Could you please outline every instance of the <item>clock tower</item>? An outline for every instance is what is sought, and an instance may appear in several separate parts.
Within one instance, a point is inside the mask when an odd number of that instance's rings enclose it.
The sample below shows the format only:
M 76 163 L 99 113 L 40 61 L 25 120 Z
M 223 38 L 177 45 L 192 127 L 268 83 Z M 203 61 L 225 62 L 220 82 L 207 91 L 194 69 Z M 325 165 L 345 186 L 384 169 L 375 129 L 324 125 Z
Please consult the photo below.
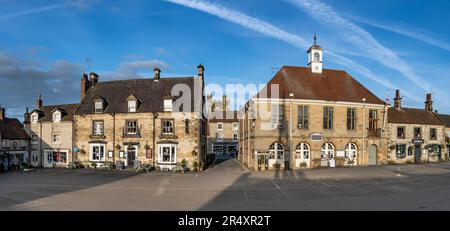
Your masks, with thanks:
M 313 46 L 311 46 L 307 52 L 308 54 L 308 65 L 313 73 L 322 73 L 323 62 L 323 50 L 320 46 L 316 44 L 317 38 L 316 33 L 314 36 L 314 42 Z

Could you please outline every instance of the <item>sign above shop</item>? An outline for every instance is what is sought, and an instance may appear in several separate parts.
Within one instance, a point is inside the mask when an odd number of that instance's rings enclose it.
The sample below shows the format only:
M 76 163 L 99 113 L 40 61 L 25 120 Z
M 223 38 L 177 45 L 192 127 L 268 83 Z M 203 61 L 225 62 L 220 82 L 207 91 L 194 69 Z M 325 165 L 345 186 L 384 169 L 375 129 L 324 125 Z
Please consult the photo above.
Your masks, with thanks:
M 424 142 L 424 140 L 419 138 L 414 138 L 416 139 L 412 139 L 412 143 L 414 143 L 416 145 L 423 144 Z

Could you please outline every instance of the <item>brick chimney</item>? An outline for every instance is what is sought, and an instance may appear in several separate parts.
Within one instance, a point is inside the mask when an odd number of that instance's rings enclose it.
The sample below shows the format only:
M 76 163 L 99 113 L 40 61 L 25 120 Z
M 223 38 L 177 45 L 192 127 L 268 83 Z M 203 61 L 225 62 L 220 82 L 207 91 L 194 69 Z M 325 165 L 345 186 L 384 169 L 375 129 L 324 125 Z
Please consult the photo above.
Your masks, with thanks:
M 43 102 L 41 98 L 41 95 L 39 95 L 36 101 L 36 109 L 41 109 L 42 107 Z
M 29 120 L 30 118 L 29 109 L 27 106 L 26 111 L 24 114 L 24 123 L 29 123 L 30 121 Z
M 156 66 L 155 65 L 154 72 L 154 81 L 159 81 L 160 77 L 161 70 Z
M 394 106 L 396 109 L 400 109 L 401 108 L 401 104 L 402 98 L 400 96 L 400 91 L 398 88 L 396 91 L 396 97 L 394 99 Z
M 96 73 L 92 72 L 90 74 L 90 87 L 94 87 L 98 82 L 99 77 Z
M 204 78 L 204 73 L 205 69 L 203 65 L 201 64 L 199 64 L 198 68 L 197 66 L 198 72 L 198 76 L 200 80 L 203 80 Z
M 85 73 L 84 72 L 81 80 L 81 94 L 80 99 L 84 99 L 83 98 L 86 94 L 90 87 L 90 81 L 88 79 L 88 75 Z
M 4 120 L 6 116 L 6 112 L 5 108 L 3 108 L 0 104 L 0 121 Z
M 432 95 L 433 94 L 429 93 L 426 95 L 425 108 L 427 110 L 433 112 L 433 106 Z

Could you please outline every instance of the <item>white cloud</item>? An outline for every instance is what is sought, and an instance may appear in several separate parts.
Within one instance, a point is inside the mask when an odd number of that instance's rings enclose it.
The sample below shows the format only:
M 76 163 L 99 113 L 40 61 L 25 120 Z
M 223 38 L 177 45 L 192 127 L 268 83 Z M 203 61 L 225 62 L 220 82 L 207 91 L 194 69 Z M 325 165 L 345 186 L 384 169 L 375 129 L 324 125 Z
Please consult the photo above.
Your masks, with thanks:
M 390 25 L 383 23 L 377 22 L 372 20 L 364 19 L 360 17 L 356 17 L 352 16 L 350 19 L 367 25 L 385 30 L 399 34 L 407 37 L 412 38 L 425 43 L 429 45 L 449 51 L 450 51 L 450 43 L 437 39 L 423 33 L 422 33 L 415 29 L 409 29 L 412 27 L 407 28 L 399 27 L 401 26 Z
M 303 10 L 313 18 L 332 29 L 338 32 L 340 36 L 361 52 L 368 54 L 371 58 L 384 66 L 390 69 L 397 71 L 409 80 L 425 91 L 429 91 L 432 89 L 432 85 L 423 78 L 417 74 L 411 66 L 399 57 L 391 50 L 381 44 L 368 32 L 364 30 L 350 21 L 344 18 L 330 6 L 317 0 L 286 0 Z M 434 88 L 437 98 L 443 105 L 450 106 L 449 98 L 445 92 Z
M 288 32 L 284 30 L 259 19 L 250 16 L 238 11 L 229 9 L 217 4 L 210 3 L 205 1 L 197 0 L 165 0 L 165 1 L 177 4 L 204 12 L 213 15 L 255 31 L 257 31 L 270 37 L 283 41 L 300 48 L 306 50 L 311 44 L 307 41 L 299 36 Z M 355 71 L 364 76 L 386 87 L 393 89 L 400 88 L 387 80 L 373 73 L 367 68 L 350 59 L 331 51 L 327 51 L 327 55 L 331 56 L 335 62 Z M 419 102 L 423 101 L 407 91 L 402 89 L 403 93 L 412 99 Z

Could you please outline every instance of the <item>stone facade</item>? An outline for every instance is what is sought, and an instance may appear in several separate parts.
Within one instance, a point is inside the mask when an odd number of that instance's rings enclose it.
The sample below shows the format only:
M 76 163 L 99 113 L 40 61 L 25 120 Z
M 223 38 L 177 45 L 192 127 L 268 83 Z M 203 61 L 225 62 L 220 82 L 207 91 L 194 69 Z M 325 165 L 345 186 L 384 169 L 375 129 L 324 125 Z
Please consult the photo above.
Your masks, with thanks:
M 251 109 L 242 111 L 243 116 L 240 122 L 240 153 L 239 158 L 243 163 L 251 168 L 258 169 L 273 168 L 273 164 L 278 163 L 280 167 L 299 168 L 303 167 L 314 168 L 325 164 L 329 165 L 330 157 L 322 158 L 322 147 L 327 143 L 332 144 L 333 153 L 336 166 L 380 164 L 387 163 L 386 155 L 387 145 L 386 134 L 383 129 L 386 125 L 385 120 L 386 107 L 382 105 L 371 105 L 336 103 L 317 102 L 302 100 L 287 101 L 281 100 L 276 103 L 268 103 L 255 99 L 250 102 L 254 103 L 254 108 L 264 108 L 267 115 L 252 116 Z M 279 105 L 283 105 L 283 112 L 284 116 L 282 128 L 272 128 L 272 105 Z M 298 127 L 298 106 L 307 106 L 309 110 L 309 123 L 307 129 Z M 333 107 L 333 129 L 323 129 L 323 113 L 324 107 Z M 281 144 L 282 151 L 285 158 L 269 158 L 268 162 L 258 159 L 270 157 L 270 148 L 274 143 Z M 352 108 L 356 110 L 356 125 L 354 130 L 347 129 L 347 108 Z M 369 124 L 369 110 L 375 110 L 380 118 L 376 120 L 378 130 L 373 131 L 368 130 Z M 346 148 L 350 151 L 355 151 L 356 158 L 349 158 L 349 154 L 345 154 Z M 355 145 L 349 150 L 349 144 Z M 304 142 L 308 147 L 301 147 Z M 308 158 L 302 157 L 305 152 Z
M 67 167 L 69 163 L 75 161 L 77 156 L 73 153 L 74 143 L 73 115 L 79 104 L 54 105 L 42 106 L 42 102 L 36 106 L 36 109 L 32 111 L 27 119 L 26 128 L 31 138 L 31 162 L 32 166 L 37 167 L 51 168 L 58 167 Z M 53 117 L 54 113 L 59 113 L 59 117 Z
M 394 123 L 389 123 L 388 128 L 389 145 L 388 158 L 389 163 L 415 163 L 436 162 L 445 158 L 445 126 L 443 125 L 406 124 Z M 414 130 L 417 128 L 421 129 L 421 133 L 420 137 L 414 137 Z M 432 138 L 430 134 L 432 128 L 437 132 L 435 138 Z M 398 128 L 403 129 L 403 135 L 398 135 Z
M 187 162 L 188 166 L 192 167 L 194 162 L 201 163 L 204 159 L 204 153 L 200 148 L 206 144 L 204 142 L 205 138 L 202 134 L 201 127 L 202 120 L 196 118 L 194 113 L 187 115 L 184 113 L 159 112 L 154 120 L 154 113 L 133 113 L 99 114 L 76 115 L 75 120 L 76 144 L 80 151 L 77 155 L 77 159 L 85 163 L 95 162 L 92 157 L 92 145 L 102 144 L 105 148 L 105 154 L 104 159 L 98 161 L 98 163 L 111 162 L 115 163 L 118 161 L 124 162 L 124 166 L 130 167 L 127 157 L 129 150 L 133 149 L 136 161 L 137 159 L 143 164 L 152 164 L 161 165 L 158 153 L 159 147 L 168 144 L 173 144 L 176 148 L 176 158 L 175 163 L 180 163 L 184 158 Z M 139 135 L 127 135 L 124 131 L 126 125 L 126 121 L 136 120 L 139 128 Z M 162 134 L 162 126 L 163 120 L 174 120 L 174 134 L 166 135 Z M 99 136 L 93 134 L 93 126 L 94 121 L 102 121 L 104 125 L 104 134 Z
M 212 117 L 208 122 L 208 153 L 215 154 L 220 154 L 237 155 L 238 151 L 239 143 L 239 123 L 237 117 L 237 112 L 233 111 L 215 111 Z M 220 113 L 221 117 L 217 117 Z

